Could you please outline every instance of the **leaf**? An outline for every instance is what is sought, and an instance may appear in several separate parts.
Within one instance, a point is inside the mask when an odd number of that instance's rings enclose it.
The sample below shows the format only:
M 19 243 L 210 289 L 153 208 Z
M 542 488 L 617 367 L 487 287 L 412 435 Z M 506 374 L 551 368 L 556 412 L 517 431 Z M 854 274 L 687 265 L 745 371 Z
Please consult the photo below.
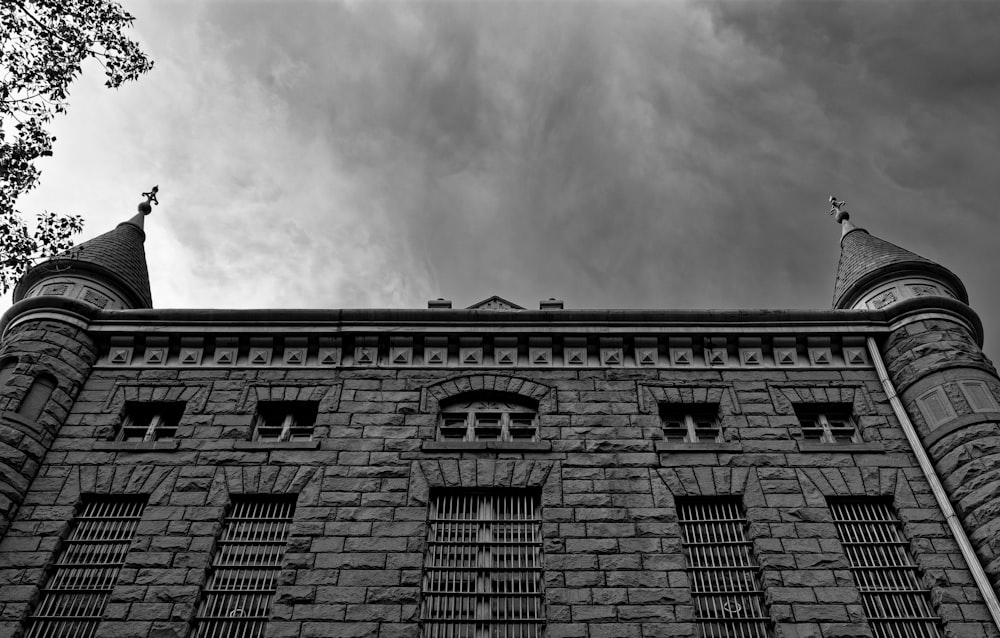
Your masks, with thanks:
M 135 19 L 113 0 L 1 0 L 0 9 L 0 68 L 5 73 L 0 90 L 0 258 L 0 292 L 7 292 L 36 259 L 59 253 L 73 246 L 71 236 L 82 230 L 82 218 L 78 216 L 59 216 L 48 212 L 38 215 L 35 233 L 29 234 L 21 212 L 15 206 L 16 200 L 37 185 L 40 173 L 34 163 L 39 158 L 51 156 L 55 138 L 45 130 L 56 115 L 65 112 L 70 84 L 80 75 L 83 62 L 95 58 L 105 69 L 106 85 L 115 88 L 144 74 L 152 68 L 152 62 L 125 33 Z

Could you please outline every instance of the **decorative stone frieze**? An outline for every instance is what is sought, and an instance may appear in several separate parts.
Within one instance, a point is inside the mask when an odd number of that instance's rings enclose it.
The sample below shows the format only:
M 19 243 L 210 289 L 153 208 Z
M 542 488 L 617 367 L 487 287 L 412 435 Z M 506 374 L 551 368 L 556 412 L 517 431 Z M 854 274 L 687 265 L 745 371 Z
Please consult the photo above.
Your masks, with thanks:
M 130 368 L 214 367 L 313 368 L 342 367 L 457 367 L 592 368 L 738 369 L 787 368 L 865 368 L 871 366 L 860 335 L 815 337 L 795 336 L 714 336 L 702 338 L 664 335 L 606 336 L 575 334 L 547 337 L 520 335 L 472 336 L 459 333 L 450 335 L 371 335 L 211 336 L 157 335 L 143 339 L 124 335 L 109 337 L 100 365 Z

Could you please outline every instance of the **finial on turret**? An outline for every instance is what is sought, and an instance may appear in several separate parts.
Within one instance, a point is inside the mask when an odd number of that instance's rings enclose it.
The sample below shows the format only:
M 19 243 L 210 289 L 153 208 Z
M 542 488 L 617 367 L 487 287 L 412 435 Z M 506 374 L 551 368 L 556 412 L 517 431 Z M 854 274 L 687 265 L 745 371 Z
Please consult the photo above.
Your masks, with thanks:
M 146 198 L 146 201 L 142 202 L 138 205 L 138 211 L 144 215 L 150 215 L 152 208 L 151 204 L 158 205 L 157 195 L 158 191 L 158 185 L 154 185 L 150 192 L 144 192 L 140 195 Z
M 839 223 L 849 219 L 850 215 L 844 208 L 847 202 L 840 200 L 838 200 L 835 195 L 831 195 L 828 200 L 832 205 L 832 209 L 830 210 L 830 214 L 835 216 L 836 221 Z
M 842 236 L 846 236 L 849 232 L 858 229 L 849 221 L 850 215 L 845 208 L 846 202 L 842 200 L 838 200 L 833 194 L 829 198 L 832 208 L 829 213 L 835 216 L 836 221 L 841 224 Z

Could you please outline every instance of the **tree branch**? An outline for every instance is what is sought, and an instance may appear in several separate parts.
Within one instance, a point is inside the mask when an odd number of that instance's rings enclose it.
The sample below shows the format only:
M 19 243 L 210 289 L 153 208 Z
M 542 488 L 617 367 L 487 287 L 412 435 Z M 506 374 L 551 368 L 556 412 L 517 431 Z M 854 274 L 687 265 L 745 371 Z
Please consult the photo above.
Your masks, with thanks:
M 76 45 L 79 43 L 71 40 L 54 31 L 47 25 L 41 21 L 27 9 L 21 0 L 11 0 L 19 8 L 35 23 L 48 34 L 53 36 L 71 45 Z M 89 53 L 97 58 L 102 57 L 111 58 L 106 52 L 101 52 L 92 50 L 87 48 L 82 48 L 84 52 Z

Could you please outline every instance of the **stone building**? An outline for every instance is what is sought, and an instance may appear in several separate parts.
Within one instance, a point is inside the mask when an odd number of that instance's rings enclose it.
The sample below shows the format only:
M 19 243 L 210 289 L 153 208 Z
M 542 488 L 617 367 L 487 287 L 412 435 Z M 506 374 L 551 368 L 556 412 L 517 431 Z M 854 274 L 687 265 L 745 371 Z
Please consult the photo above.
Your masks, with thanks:
M 832 309 L 809 311 L 571 310 L 553 299 L 527 310 L 496 296 L 465 310 L 440 299 L 409 310 L 154 310 L 143 249 L 145 202 L 137 216 L 26 273 L 0 328 L 0 635 L 13 637 L 536 638 L 767 637 L 997 637 L 996 587 L 1000 581 L 1000 379 L 981 349 L 983 329 L 956 274 L 854 226 L 836 207 L 843 234 Z

